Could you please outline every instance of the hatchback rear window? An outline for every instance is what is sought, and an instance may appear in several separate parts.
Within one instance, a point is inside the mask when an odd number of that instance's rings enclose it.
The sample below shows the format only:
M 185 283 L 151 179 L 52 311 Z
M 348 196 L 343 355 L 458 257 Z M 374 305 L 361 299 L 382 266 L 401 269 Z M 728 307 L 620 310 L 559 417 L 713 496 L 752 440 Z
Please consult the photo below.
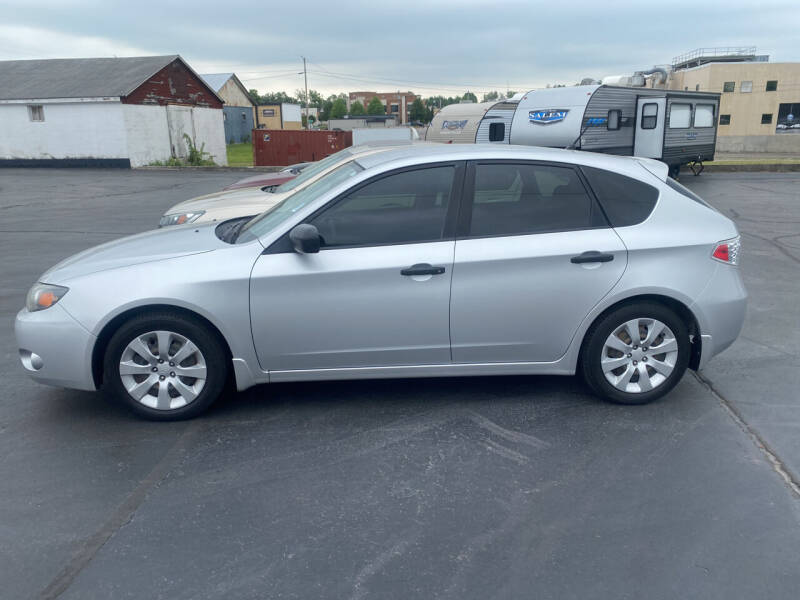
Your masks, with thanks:
M 659 195 L 658 189 L 635 179 L 605 170 L 585 166 L 581 167 L 612 226 L 619 227 L 634 225 L 642 222 L 651 214 Z

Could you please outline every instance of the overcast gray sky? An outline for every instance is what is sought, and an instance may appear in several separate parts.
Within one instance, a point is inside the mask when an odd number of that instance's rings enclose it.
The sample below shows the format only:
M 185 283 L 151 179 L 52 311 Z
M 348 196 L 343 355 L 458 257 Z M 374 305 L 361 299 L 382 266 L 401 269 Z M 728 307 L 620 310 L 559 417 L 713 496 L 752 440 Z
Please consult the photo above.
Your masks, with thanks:
M 752 2 L 676 1 L 670 3 L 570 1 L 488 3 L 469 0 L 370 2 L 261 1 L 257 3 L 195 0 L 189 3 L 143 0 L 121 2 L 84 0 L 0 0 L 0 60 L 42 58 L 181 54 L 199 73 L 235 71 L 250 89 L 293 92 L 303 86 L 301 54 L 309 58 L 309 87 L 325 93 L 360 90 L 387 91 L 410 90 L 423 95 L 477 93 L 509 87 L 517 91 L 558 83 L 572 84 L 583 78 L 625 73 L 671 62 L 673 56 L 704 46 L 755 46 L 774 61 L 800 61 L 797 1 Z

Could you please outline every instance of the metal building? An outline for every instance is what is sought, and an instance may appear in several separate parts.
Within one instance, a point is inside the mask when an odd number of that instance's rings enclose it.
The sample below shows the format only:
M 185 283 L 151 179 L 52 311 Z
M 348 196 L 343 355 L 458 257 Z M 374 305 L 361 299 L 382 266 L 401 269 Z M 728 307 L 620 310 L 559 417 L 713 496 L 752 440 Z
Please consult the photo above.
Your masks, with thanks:
M 252 131 L 255 127 L 255 106 L 246 89 L 237 76 L 233 73 L 219 73 L 215 74 L 203 74 L 202 77 L 224 102 L 223 112 L 226 143 L 239 143 L 251 141 Z

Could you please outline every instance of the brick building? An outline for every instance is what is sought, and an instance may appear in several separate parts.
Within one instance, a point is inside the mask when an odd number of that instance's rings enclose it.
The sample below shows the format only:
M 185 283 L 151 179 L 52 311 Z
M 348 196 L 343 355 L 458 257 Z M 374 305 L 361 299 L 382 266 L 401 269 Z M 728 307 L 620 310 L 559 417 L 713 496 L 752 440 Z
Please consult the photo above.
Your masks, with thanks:
M 227 164 L 222 99 L 179 55 L 140 57 L 0 61 L 0 166 L 48 165 L 59 166 L 140 166 L 174 157 L 185 158 L 189 150 L 186 137 L 199 149 L 202 145 L 218 164 Z
M 417 97 L 413 92 L 401 92 L 381 93 L 369 91 L 359 91 L 357 92 L 350 92 L 348 96 L 347 107 L 349 112 L 352 103 L 357 101 L 361 103 L 366 110 L 369 103 L 374 97 L 378 97 L 381 101 L 385 108 L 385 113 L 391 116 L 395 116 L 401 124 L 406 124 L 410 121 L 409 114 L 411 105 Z

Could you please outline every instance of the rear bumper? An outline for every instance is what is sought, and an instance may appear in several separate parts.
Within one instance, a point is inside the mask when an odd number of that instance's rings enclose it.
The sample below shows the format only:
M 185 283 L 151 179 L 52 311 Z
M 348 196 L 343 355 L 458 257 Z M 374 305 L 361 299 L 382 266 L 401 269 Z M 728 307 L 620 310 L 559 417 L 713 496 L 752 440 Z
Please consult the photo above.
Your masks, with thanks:
M 740 276 L 739 269 L 728 265 L 720 264 L 715 271 L 706 287 L 690 308 L 697 317 L 700 328 L 702 346 L 699 368 L 703 367 L 714 356 L 728 348 L 739 337 L 746 315 L 747 293 Z
M 83 328 L 61 305 L 57 304 L 48 309 L 31 313 L 24 308 L 17 315 L 15 323 L 15 331 L 21 363 L 31 378 L 40 383 L 62 387 L 86 390 L 96 390 L 91 367 L 91 355 L 96 338 Z

